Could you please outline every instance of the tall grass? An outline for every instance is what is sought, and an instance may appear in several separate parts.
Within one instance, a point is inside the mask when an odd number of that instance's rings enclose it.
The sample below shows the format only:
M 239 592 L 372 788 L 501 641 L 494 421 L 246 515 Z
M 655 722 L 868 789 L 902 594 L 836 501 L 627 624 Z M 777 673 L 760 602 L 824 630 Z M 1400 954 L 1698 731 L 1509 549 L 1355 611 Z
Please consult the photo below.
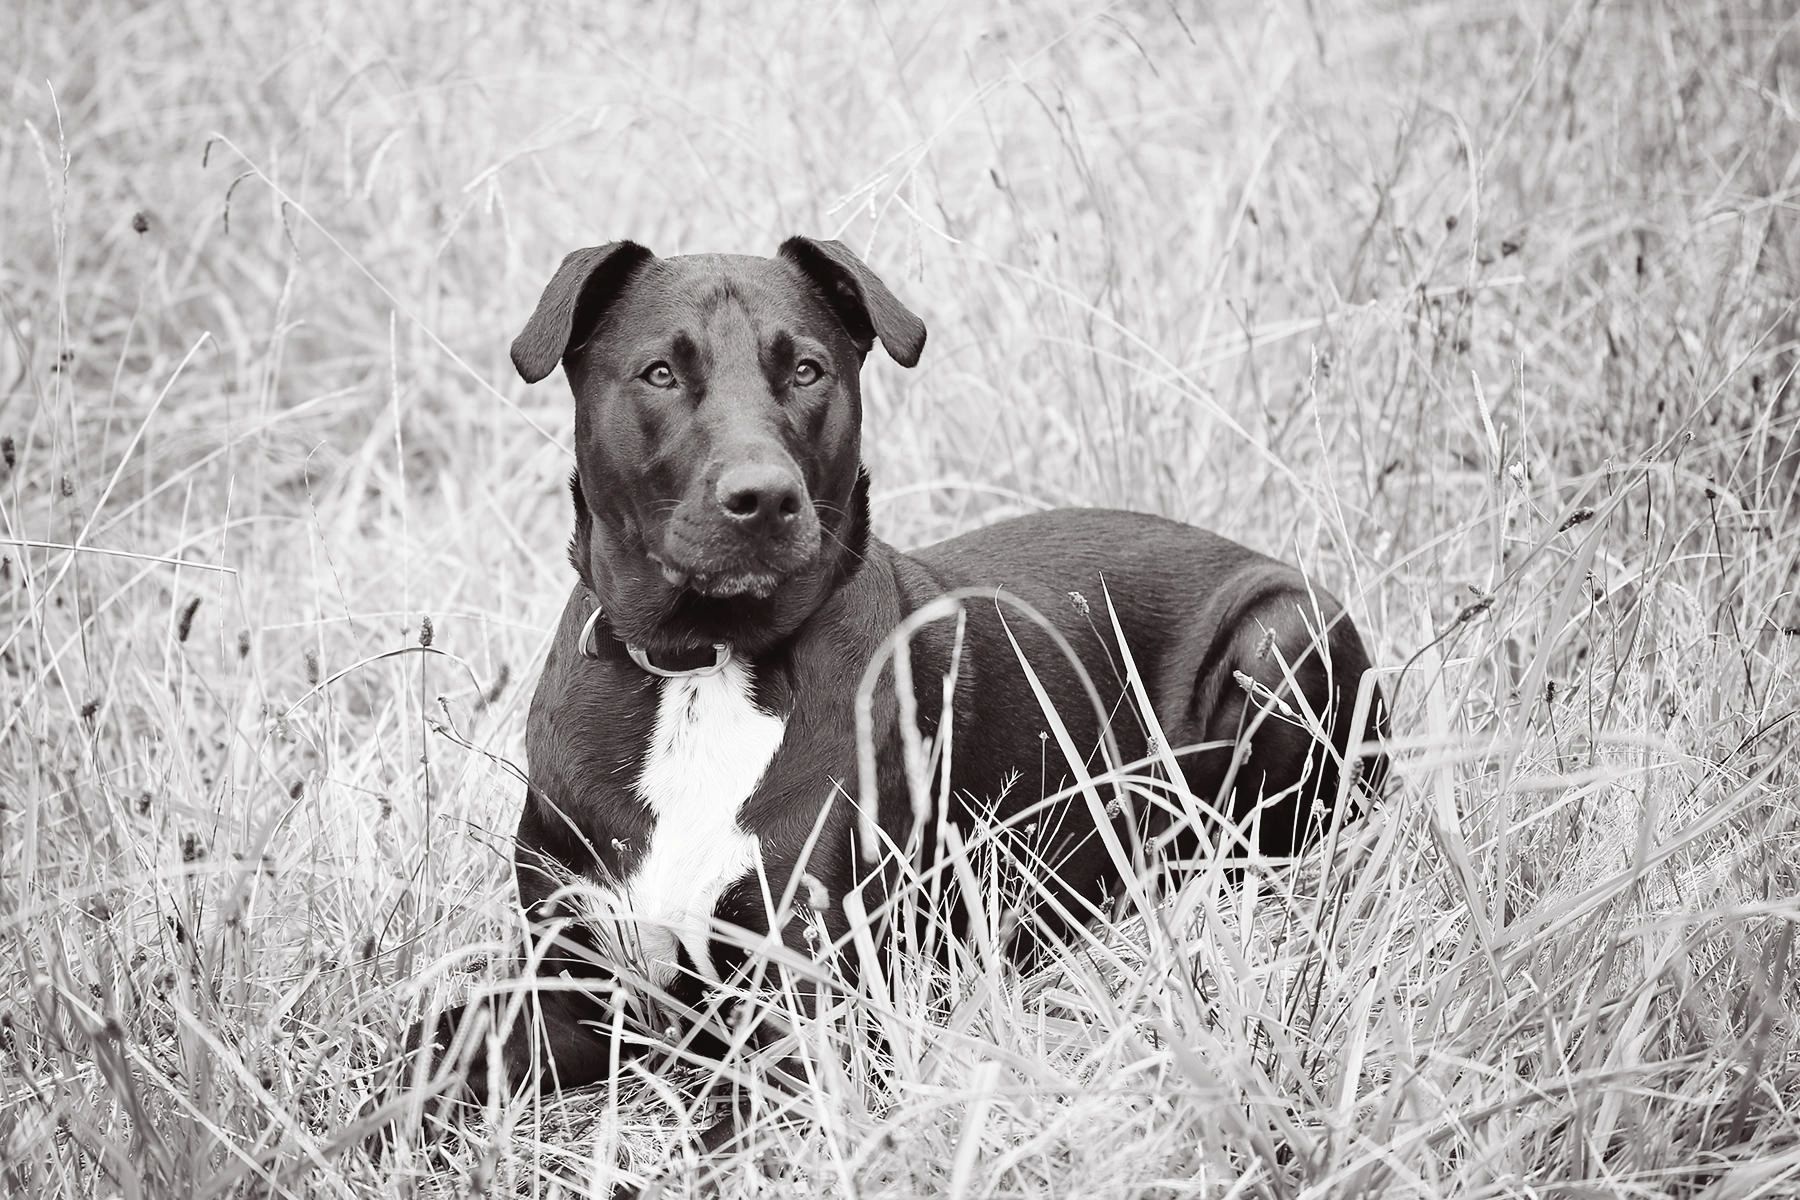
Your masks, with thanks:
M 878 532 L 903 547 L 1046 504 L 1121 504 L 1197 522 L 1307 566 L 1344 596 L 1387 669 L 1399 783 L 1384 807 L 1297 866 L 1208 873 L 1022 980 L 979 937 L 944 969 L 925 946 L 865 959 L 859 992 L 796 1033 L 811 1049 L 798 1096 L 769 1092 L 728 1194 L 1159 1196 L 1791 1195 L 1800 1189 L 1796 770 L 1800 454 L 1794 381 L 1800 337 L 1800 29 L 1778 0 L 975 6 L 351 4 L 150 2 L 14 8 L 0 146 L 0 936 L 0 1191 L 33 1196 L 333 1195 L 413 1189 L 546 1194 L 652 1170 L 697 1103 L 687 1078 L 629 1078 L 575 1102 L 507 1104 L 440 1155 L 364 1156 L 355 1125 L 394 1040 L 422 1008 L 504 980 L 515 928 L 507 870 L 525 702 L 566 586 L 568 395 L 517 383 L 504 349 L 563 250 L 628 235 L 660 251 L 770 250 L 791 231 L 846 236 L 928 320 L 932 343 L 918 371 L 873 364 L 865 383 Z M 1014 879 L 1001 840 L 961 864 Z

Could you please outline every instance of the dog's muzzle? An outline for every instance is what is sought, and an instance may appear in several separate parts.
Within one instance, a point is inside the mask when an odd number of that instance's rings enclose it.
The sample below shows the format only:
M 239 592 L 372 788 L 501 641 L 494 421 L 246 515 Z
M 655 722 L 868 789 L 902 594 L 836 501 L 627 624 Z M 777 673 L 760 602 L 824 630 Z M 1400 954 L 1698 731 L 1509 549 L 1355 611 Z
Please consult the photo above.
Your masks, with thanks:
M 692 497 L 682 504 L 668 528 L 663 553 L 655 556 L 665 582 L 713 598 L 766 598 L 794 574 L 815 561 L 821 542 L 820 524 L 802 480 L 791 468 L 766 463 L 743 463 L 722 470 L 708 494 Z

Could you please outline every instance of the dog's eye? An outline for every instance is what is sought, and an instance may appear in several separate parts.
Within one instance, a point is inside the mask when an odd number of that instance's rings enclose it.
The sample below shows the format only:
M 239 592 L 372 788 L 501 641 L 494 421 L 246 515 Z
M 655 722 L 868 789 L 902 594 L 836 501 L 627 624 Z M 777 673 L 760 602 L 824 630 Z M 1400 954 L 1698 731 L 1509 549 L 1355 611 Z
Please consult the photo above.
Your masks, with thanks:
M 676 377 L 672 369 L 666 362 L 658 361 L 641 372 L 639 378 L 655 387 L 665 389 L 674 387 L 676 383 Z
M 817 382 L 823 375 L 822 368 L 814 360 L 806 359 L 801 361 L 796 365 L 794 373 L 794 383 L 799 386 L 809 386 Z

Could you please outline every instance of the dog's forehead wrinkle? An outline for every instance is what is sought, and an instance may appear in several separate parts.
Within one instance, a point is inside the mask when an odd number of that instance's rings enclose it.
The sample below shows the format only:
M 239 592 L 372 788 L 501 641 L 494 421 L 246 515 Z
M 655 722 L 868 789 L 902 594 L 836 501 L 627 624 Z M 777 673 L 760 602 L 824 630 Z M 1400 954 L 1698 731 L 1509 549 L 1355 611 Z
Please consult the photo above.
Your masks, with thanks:
M 758 307 L 749 303 L 733 289 L 725 287 L 704 304 L 704 324 L 709 340 L 715 343 L 746 340 L 753 344 L 762 339 L 763 320 Z
M 780 355 L 780 346 L 791 339 L 782 322 L 766 320 L 766 307 L 747 302 L 732 290 L 712 307 L 707 317 L 704 342 L 708 373 L 721 375 L 742 373 L 745 378 L 761 375 L 767 363 Z

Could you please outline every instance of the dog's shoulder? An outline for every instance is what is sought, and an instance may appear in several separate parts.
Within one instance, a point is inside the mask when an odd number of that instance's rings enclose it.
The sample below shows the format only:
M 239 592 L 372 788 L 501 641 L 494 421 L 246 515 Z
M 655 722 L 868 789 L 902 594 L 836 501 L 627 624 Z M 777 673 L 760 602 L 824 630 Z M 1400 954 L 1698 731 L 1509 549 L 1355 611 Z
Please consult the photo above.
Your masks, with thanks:
M 550 642 L 529 709 L 526 724 L 526 754 L 533 787 L 557 795 L 559 802 L 589 800 L 588 807 L 623 790 L 633 777 L 653 731 L 657 708 L 654 679 L 632 666 L 621 651 L 608 658 L 589 658 L 579 649 L 582 631 L 593 611 L 595 600 L 583 585 L 572 588 Z

